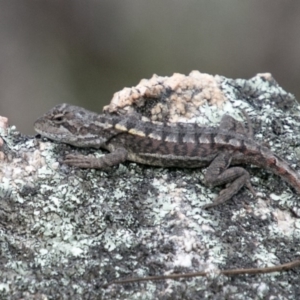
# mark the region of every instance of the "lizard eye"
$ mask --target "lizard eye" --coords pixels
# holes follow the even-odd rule
[[[59,122],[63,121],[63,115],[62,114],[58,114],[58,115],[53,116],[53,120]]]

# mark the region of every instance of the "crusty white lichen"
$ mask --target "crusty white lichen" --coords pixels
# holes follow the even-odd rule
[[[257,200],[245,189],[227,203],[206,212],[201,206],[212,201],[220,189],[212,189],[202,184],[205,170],[169,169],[149,167],[127,162],[108,171],[75,169],[61,163],[65,154],[74,151],[90,154],[92,149],[77,149],[48,141],[24,138],[13,128],[1,135],[3,139],[0,179],[1,217],[0,251],[3,264],[0,277],[0,295],[18,298],[33,295],[50,299],[65,298],[115,299],[167,299],[224,298],[246,299],[258,294],[262,297],[277,297],[295,299],[293,288],[299,277],[299,269],[289,273],[237,277],[233,279],[218,275],[218,269],[269,266],[290,261],[299,255],[300,225],[297,217],[290,212],[297,213],[299,196],[279,178],[261,169],[247,167],[258,194]],[[153,120],[194,122],[217,126],[223,114],[227,113],[242,121],[241,107],[247,111],[254,125],[255,138],[262,143],[267,142],[275,153],[289,160],[292,166],[297,168],[299,157],[299,115],[300,109],[293,96],[280,88],[269,74],[260,74],[249,80],[235,80],[193,72],[187,76],[176,73],[170,77],[155,76],[149,80],[142,80],[137,87],[124,90],[115,95],[108,110],[114,110],[120,113],[136,113]],[[175,281],[146,282],[141,284],[102,286],[108,282],[120,278],[197,271],[208,271],[209,277]]]

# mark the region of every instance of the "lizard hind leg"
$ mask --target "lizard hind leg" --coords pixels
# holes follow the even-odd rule
[[[227,152],[223,152],[216,157],[212,162],[208,168],[205,177],[205,181],[208,185],[213,186],[218,186],[223,184],[227,184],[227,187],[223,189],[220,193],[214,200],[211,204],[204,205],[203,208],[205,209],[213,207],[223,203],[230,199],[244,186],[248,188],[255,197],[256,193],[253,188],[250,181],[250,176],[248,172],[244,168],[240,167],[234,167],[228,168],[230,162],[230,158],[231,154]]]

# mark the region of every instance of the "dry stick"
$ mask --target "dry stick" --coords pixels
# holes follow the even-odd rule
[[[296,267],[300,265],[300,259],[284,264],[278,265],[271,267],[259,268],[237,269],[221,270],[219,273],[223,275],[229,276],[245,274],[263,274],[288,270]],[[182,278],[187,278],[203,276],[207,276],[210,272],[192,272],[194,273],[178,274],[174,274],[158,276],[154,276],[130,278],[121,280],[116,280],[109,283],[107,285],[116,284],[123,284],[136,282],[149,281],[159,280],[172,279],[174,280]]]

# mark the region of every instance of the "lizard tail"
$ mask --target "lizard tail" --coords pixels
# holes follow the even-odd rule
[[[300,194],[300,176],[298,172],[291,167],[290,166],[286,161],[276,155],[272,153],[268,153],[267,155],[264,155],[263,160],[263,164],[265,168],[271,171],[275,174],[279,176],[290,185]]]

